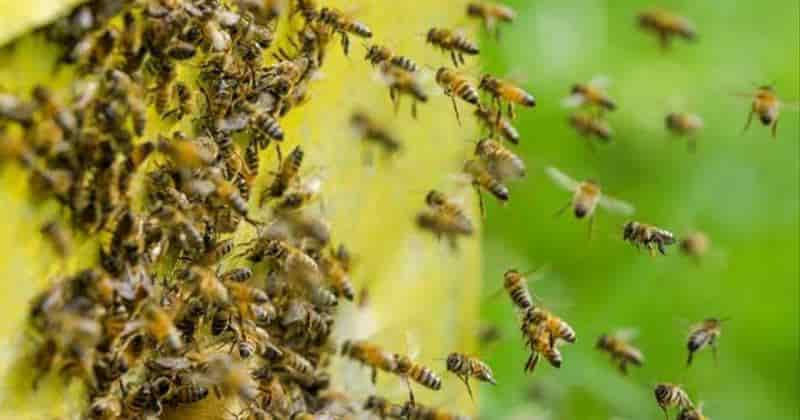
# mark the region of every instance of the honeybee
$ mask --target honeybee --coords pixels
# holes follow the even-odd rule
[[[341,263],[336,253],[332,251],[328,253],[320,252],[316,260],[321,272],[328,280],[337,296],[344,296],[347,300],[352,301],[355,295],[354,287],[351,280],[345,264]]]
[[[193,114],[194,110],[193,95],[189,87],[186,83],[178,81],[172,87],[172,93],[177,101],[177,106],[163,115],[163,118],[169,118],[174,116],[177,121],[182,120],[184,116]]]
[[[623,201],[617,200],[602,193],[600,185],[592,180],[587,180],[580,182],[574,180],[564,173],[554,167],[548,167],[544,170],[556,184],[563,188],[573,192],[573,198],[559,212],[563,212],[569,206],[573,207],[574,216],[579,219],[588,218],[590,223],[589,225],[590,233],[595,210],[598,205],[603,208],[611,212],[626,215],[633,214],[635,210],[633,206]]]
[[[307,23],[313,20],[317,17],[319,13],[318,8],[317,1],[313,0],[297,0],[295,3],[295,8],[292,13],[299,13],[306,19]]]
[[[689,352],[687,362],[687,366],[691,365],[694,353],[701,350],[707,345],[712,348],[712,354],[715,361],[717,360],[717,346],[716,342],[721,334],[721,325],[724,319],[712,318],[707,318],[700,323],[691,327],[687,343],[687,348]]]
[[[208,396],[209,392],[207,387],[200,385],[194,384],[190,382],[175,388],[171,396],[171,402],[175,402],[179,404],[190,404],[195,403],[204,399]]]
[[[520,138],[519,132],[517,130],[508,119],[491,111],[487,108],[480,106],[475,111],[475,115],[483,126],[488,127],[491,135],[494,135],[495,132],[499,132],[502,137],[514,145],[519,144]]]
[[[316,280],[319,275],[319,268],[316,262],[309,256],[301,250],[294,247],[280,240],[268,240],[263,250],[263,255],[272,261],[284,272],[297,277],[306,281],[312,280]]]
[[[395,364],[395,368],[394,373],[406,379],[409,390],[409,397],[413,406],[415,399],[410,385],[409,378],[421,385],[433,390],[437,390],[441,389],[441,378],[431,369],[412,360],[410,356],[395,353],[393,357]]]
[[[658,383],[654,389],[654,396],[659,406],[663,411],[667,420],[669,420],[668,409],[672,407],[678,407],[682,409],[688,408],[692,408],[693,404],[689,398],[688,395],[680,386],[669,383]]]
[[[246,359],[255,354],[271,359],[279,358],[283,356],[283,351],[276,346],[272,341],[268,333],[263,329],[255,325],[248,321],[242,327],[243,329],[238,333],[239,337],[237,337],[239,354],[241,358]]]
[[[662,9],[655,9],[643,12],[638,15],[638,21],[639,25],[642,29],[654,32],[659,38],[660,43],[663,49],[669,49],[672,37],[679,36],[687,40],[692,41],[696,39],[697,35],[694,25],[687,19]]]
[[[416,217],[416,224],[420,229],[430,231],[439,238],[443,236],[447,238],[453,251],[458,251],[457,237],[461,235],[466,236],[470,236],[473,232],[472,227],[466,225],[463,221],[452,214],[448,214],[434,209],[426,209],[418,213]]]
[[[125,413],[129,417],[138,417],[148,415],[160,416],[162,410],[162,406],[152,383],[148,382],[144,382],[133,392],[129,394],[125,385],[121,386],[123,397],[123,404]]]
[[[371,378],[373,385],[376,381],[378,370],[394,373],[397,369],[397,363],[394,354],[385,350],[379,346],[365,341],[351,340],[347,340],[343,342],[341,349],[341,354],[363,364],[371,369]]]
[[[59,256],[63,258],[67,257],[70,253],[72,248],[71,242],[71,237],[64,227],[54,220],[45,224],[41,229],[41,233],[47,238],[48,238],[54,249]]]
[[[478,194],[481,214],[485,216],[485,210],[481,192],[481,188],[489,192],[502,203],[507,202],[510,197],[508,188],[499,180],[493,176],[484,163],[478,160],[471,159],[465,162],[463,170],[471,179],[472,183]]]
[[[473,225],[472,221],[467,214],[460,203],[437,190],[433,189],[426,194],[425,201],[429,208],[433,209],[438,213],[447,217],[455,222],[460,232],[467,235],[471,234],[473,230]]]
[[[618,368],[623,375],[627,374],[627,368],[628,364],[632,364],[636,366],[641,366],[644,361],[644,357],[641,351],[629,343],[631,334],[629,330],[618,332],[612,335],[603,334],[597,339],[596,348],[610,354],[612,361],[618,363]]]
[[[298,210],[312,203],[320,198],[322,186],[322,178],[319,176],[311,176],[295,184],[294,188],[289,188],[274,206],[275,213],[280,213],[289,212]]]
[[[524,177],[526,173],[524,161],[517,155],[492,138],[485,138],[478,141],[475,150],[475,155],[482,159],[486,164],[488,170],[494,178],[502,182],[511,179],[516,179]]]
[[[402,410],[402,418],[409,420],[469,420],[469,417],[448,412],[442,409],[423,406],[416,403],[412,400],[405,403]]]
[[[373,66],[387,63],[412,73],[417,71],[417,65],[414,61],[407,57],[395,54],[389,47],[376,44],[366,46],[367,49],[365,59],[369,61]]]
[[[497,113],[501,114],[502,104],[504,100],[507,104],[507,114],[509,118],[515,119],[514,105],[517,104],[527,107],[535,107],[536,103],[534,96],[523,89],[508,81],[497,78],[489,74],[483,74],[480,79],[478,89],[484,91],[493,98],[493,102],[497,105]]]
[[[310,361],[295,352],[288,349],[283,349],[282,363],[296,372],[302,375],[310,376],[313,375],[315,369]]]
[[[472,399],[472,392],[469,383],[469,378],[474,378],[480,381],[489,383],[496,385],[492,370],[487,364],[476,357],[460,353],[454,352],[448,355],[446,361],[447,370],[457,375],[465,384]]]
[[[641,223],[634,221],[628,221],[623,228],[623,239],[629,242],[637,247],[644,246],[651,255],[654,255],[654,245],[662,255],[666,255],[666,246],[674,244],[676,241],[674,235],[670,232],[652,225]]]
[[[293,149],[285,160],[281,160],[278,172],[272,182],[261,194],[261,206],[266,201],[282,196],[294,181],[298,173],[303,161],[304,155],[303,149],[298,145]]]
[[[389,419],[403,419],[403,406],[392,403],[385,398],[376,395],[372,395],[367,398],[363,407],[364,410],[369,411],[376,415],[382,420]]]
[[[616,102],[609,97],[605,90],[605,88],[608,83],[606,78],[597,77],[586,83],[577,83],[572,86],[570,94],[563,102],[565,106],[572,107],[584,105],[595,107],[601,110],[614,111],[617,107]]]
[[[382,77],[389,87],[390,97],[395,107],[395,113],[398,109],[401,94],[411,97],[412,101],[411,113],[415,119],[417,115],[417,102],[427,102],[428,96],[418,78],[416,73],[410,72],[402,68],[384,63],[382,63],[379,68]]]
[[[775,138],[777,134],[777,127],[781,106],[786,104],[779,99],[773,86],[767,85],[757,88],[752,95],[752,103],[751,108],[744,130],[748,129],[752,121],[753,115],[757,114],[761,123],[765,126],[771,127],[772,138]]]
[[[90,404],[87,413],[88,418],[95,420],[110,420],[119,418],[122,412],[122,400],[117,396],[110,392],[107,394],[95,397]]]
[[[205,365],[203,372],[199,375],[197,383],[204,386],[213,386],[218,393],[235,395],[247,402],[251,402],[256,400],[258,393],[257,385],[251,376],[250,371],[245,364],[235,361],[228,354],[222,354],[217,353],[209,355],[199,355],[198,363]]]
[[[532,307],[523,313],[523,325],[529,329],[543,324],[549,337],[551,347],[555,347],[557,340],[562,340],[569,343],[574,343],[576,340],[576,334],[573,328],[562,319],[548,311],[540,307]]]
[[[665,119],[665,124],[667,129],[674,134],[688,137],[690,150],[694,151],[696,147],[696,143],[694,135],[703,128],[703,121],[701,117],[695,114],[676,112],[670,112]]]
[[[162,136],[157,143],[157,147],[158,151],[166,155],[178,168],[194,169],[203,168],[209,166],[216,158],[216,153],[197,142],[188,140],[181,138],[183,137],[179,132],[175,132],[171,141],[166,140]]]
[[[248,280],[253,276],[253,270],[247,267],[239,267],[227,271],[219,276],[220,280],[224,282],[233,282],[240,283],[244,282]]]
[[[170,316],[165,311],[154,304],[150,303],[145,305],[142,311],[143,319],[145,328],[149,335],[153,337],[159,344],[165,343],[174,351],[178,351],[183,347],[183,343],[180,332],[174,324]]]
[[[17,122],[24,126],[30,126],[33,122],[33,116],[35,108],[33,103],[24,101],[17,96],[7,93],[0,93],[0,118]]]
[[[213,176],[211,179],[214,184],[214,194],[224,203],[241,216],[252,225],[257,223],[248,217],[248,203],[242,196],[238,187],[234,184],[226,180],[221,176]]]
[[[368,141],[379,145],[387,155],[397,153],[401,147],[401,142],[398,140],[385,128],[363,111],[355,111],[351,117],[350,122],[353,127],[365,141]]]
[[[587,113],[575,112],[570,115],[568,121],[571,126],[581,135],[585,137],[591,137],[593,136],[606,143],[610,142],[613,135],[613,131],[606,121],[602,119]],[[593,146],[590,142],[589,146]]]
[[[682,253],[698,261],[707,254],[711,246],[711,240],[706,233],[698,231],[694,231],[686,234],[679,242],[679,248]]]
[[[372,33],[368,26],[363,23],[356,20],[337,9],[328,7],[323,7],[316,18],[321,22],[331,27],[333,31],[339,33],[341,40],[341,45],[346,56],[349,52],[349,34],[355,35],[364,38],[372,38]]]
[[[443,90],[445,95],[450,96],[457,119],[460,125],[460,117],[457,105],[455,99],[459,98],[466,102],[479,107],[479,96],[478,91],[472,83],[467,79],[465,75],[451,69],[445,67],[441,67],[437,70],[435,79],[437,83]]]
[[[523,333],[531,352],[526,362],[524,370],[525,373],[532,373],[535,369],[541,356],[543,356],[554,368],[560,368],[563,362],[563,358],[556,345],[551,345],[551,337],[545,324],[539,325],[533,325],[523,326]]]
[[[509,269],[504,274],[504,282],[503,286],[516,308],[522,311],[527,311],[534,306],[532,294],[527,284],[528,280],[526,275],[531,273],[521,273],[515,269]],[[534,273],[538,275],[541,269],[537,269]]]
[[[708,417],[703,414],[702,409],[702,402],[696,407],[685,407],[681,409],[676,420],[708,420]]]
[[[465,63],[464,55],[475,55],[479,54],[479,48],[477,44],[467,38],[464,34],[444,28],[430,28],[426,36],[426,41],[430,44],[446,52],[450,53],[453,64],[456,67]]]
[[[496,37],[499,38],[499,27],[495,28],[498,22],[503,22],[512,23],[516,16],[515,11],[510,7],[504,4],[481,1],[482,2],[470,2],[467,6],[467,16],[481,19],[485,29],[490,32],[495,31]]]

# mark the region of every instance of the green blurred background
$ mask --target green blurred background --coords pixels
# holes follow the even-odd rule
[[[636,28],[636,14],[650,5],[636,1],[510,0],[519,15],[514,25],[504,26],[500,43],[485,35],[481,54],[487,71],[501,75],[523,73],[539,104],[535,110],[521,110],[517,125],[524,137],[517,151],[530,163],[529,177],[512,185],[511,205],[502,207],[490,202],[486,223],[483,319],[500,327],[504,338],[481,352],[495,369],[498,386],[481,386],[482,418],[569,419],[663,419],[651,393],[652,385],[662,380],[683,384],[695,401],[704,401],[705,414],[714,419],[797,419],[799,410],[798,265],[800,154],[797,110],[784,109],[776,140],[756,120],[747,133],[741,133],[751,104],[734,93],[749,92],[758,84],[773,83],[784,100],[800,99],[800,7],[797,1],[670,1],[660,5],[694,21],[700,36],[695,44],[676,39],[670,52],[660,50],[656,37]],[[544,165],[555,165],[578,179],[593,178],[602,183],[606,191],[637,206],[635,219],[665,227],[679,234],[695,228],[707,232],[713,241],[711,255],[699,266],[672,248],[667,257],[650,257],[620,240],[622,219],[599,210],[593,241],[587,241],[587,226],[567,213],[555,219],[553,215],[570,197],[541,172]],[[526,355],[508,297],[489,297],[502,286],[502,273],[511,266],[524,270],[551,263],[551,275],[531,285],[536,294],[577,329],[578,343],[561,347],[565,363],[559,371],[542,362],[533,375],[522,374]],[[613,143],[592,152],[566,122],[568,111],[559,105],[573,83],[587,81],[597,74],[611,78],[610,93],[620,108],[607,116],[617,135]],[[593,344],[601,333],[634,326],[641,333],[635,342],[646,354],[646,365],[623,378]],[[710,316],[733,317],[722,329],[719,365],[715,366],[708,350],[701,352],[690,369],[685,368],[687,324]],[[695,111],[706,120],[696,153],[689,153],[685,140],[668,135],[662,124],[668,111]]]

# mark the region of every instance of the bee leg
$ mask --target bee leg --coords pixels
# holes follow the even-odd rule
[[[669,415],[667,410],[666,407],[662,406],[661,408],[665,415],[665,419],[668,420],[669,420]]]
[[[412,388],[409,380],[408,377],[405,377],[405,381],[409,392],[409,401],[412,406],[415,406],[415,400]]]
[[[455,51],[452,51],[451,49],[451,59],[455,67],[458,67],[459,64],[457,59]]]
[[[374,367],[372,367],[371,372],[371,381],[374,386],[376,384],[377,374],[377,369]]]
[[[412,100],[412,105],[411,109],[412,113],[412,117],[415,119],[417,119],[417,102],[416,100]]]
[[[469,381],[469,377],[466,375],[459,375],[459,377],[464,383],[467,389],[470,398],[474,403],[474,398]]]
[[[627,370],[627,364],[624,360],[620,362],[619,368],[620,372],[624,375],[627,375],[628,371]]]
[[[553,217],[557,217],[564,213],[565,210],[570,207],[571,203],[572,205],[571,201],[568,201],[566,204],[555,213],[554,213]]]
[[[711,340],[709,343],[711,348],[712,354],[714,361],[716,367],[718,364],[718,349],[715,341]]]
[[[484,220],[486,215],[484,201],[482,195],[482,193],[479,186],[475,185],[475,189],[478,196],[479,202],[479,207],[482,220],[483,218]]]
[[[687,362],[687,366],[688,368],[691,364],[693,359],[693,354],[694,352],[690,350],[688,355]]]
[[[773,123],[771,129],[772,127],[771,133],[773,138],[776,138],[777,134],[777,129],[778,119],[776,118]]]
[[[666,51],[669,50],[670,46],[670,34],[663,30],[659,32],[659,38],[660,44],[662,48],[662,51]]]
[[[531,354],[526,362],[525,369],[525,373],[531,372],[531,374],[534,370],[538,362],[539,358],[539,353],[535,352]]]
[[[659,251],[662,255],[666,255],[666,250],[664,244],[664,243],[659,241],[658,243],[657,241],[657,247]]]
[[[594,215],[593,215],[589,217],[588,224],[588,239],[590,240],[592,239],[593,229],[594,219]]]
[[[451,95],[451,100],[457,119],[459,125],[461,125],[460,115],[459,113],[457,104],[454,96]]]
[[[513,105],[513,103],[509,102],[507,108],[507,114],[511,120],[514,120],[516,116],[515,113]]]
[[[345,56],[348,56],[349,52],[349,39],[347,35],[343,32],[340,33],[341,37],[341,38],[340,42],[344,52]]]
[[[463,54],[459,53],[457,55],[461,64],[463,65],[465,64],[465,60]]]
[[[745,125],[743,129],[743,132],[747,130],[750,126],[752,122],[753,114],[754,116],[754,112],[752,109],[749,114]]]
[[[696,145],[696,140],[694,137],[690,137],[688,141],[688,148],[691,154],[692,153],[696,153],[697,146]]]

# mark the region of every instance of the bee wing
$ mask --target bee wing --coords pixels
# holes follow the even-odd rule
[[[624,201],[619,200],[609,197],[603,194],[598,201],[598,205],[611,212],[617,213],[621,215],[630,216],[635,212],[635,208],[630,204]]]
[[[572,94],[562,99],[561,103],[562,107],[567,108],[575,108],[581,106],[585,101],[585,96],[578,94]]]
[[[601,89],[607,89],[611,84],[610,78],[606,75],[596,75],[588,82],[592,86]]]
[[[579,187],[579,183],[567,175],[556,168],[551,166],[545,168],[546,173],[555,183],[564,188],[570,191],[574,191]]]
[[[421,351],[421,346],[419,338],[417,334],[413,331],[407,330],[405,333],[406,349],[409,359],[415,360],[419,355]]]
[[[507,160],[489,162],[487,165],[488,170],[492,176],[501,181],[517,179],[525,176],[525,166],[523,161],[517,155],[512,158]]]
[[[630,327],[626,328],[620,329],[614,332],[614,337],[625,342],[633,340],[639,336],[639,330],[636,328]]]

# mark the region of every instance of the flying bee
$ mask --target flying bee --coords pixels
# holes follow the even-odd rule
[[[606,143],[610,142],[613,135],[613,131],[606,121],[587,113],[579,112],[571,113],[568,119],[569,124],[581,135],[585,137],[594,137]],[[589,146],[593,146],[590,142]]]
[[[465,234],[470,234],[473,230],[473,225],[472,221],[466,213],[461,203],[449,197],[445,194],[435,189],[430,191],[426,194],[425,201],[428,207],[456,222],[461,232]]]
[[[395,113],[399,109],[400,95],[405,95],[410,97],[412,101],[411,114],[415,119],[417,115],[417,103],[420,102],[424,103],[428,101],[428,96],[419,80],[417,73],[410,72],[402,68],[385,63],[379,64],[379,69],[381,77],[389,87],[390,98],[395,108]]]
[[[676,241],[674,235],[670,232],[664,229],[659,228],[655,226],[634,221],[628,221],[623,227],[623,239],[629,242],[637,247],[644,246],[652,256],[654,253],[654,246],[662,255],[666,255],[666,246],[674,244]]]
[[[248,217],[248,203],[242,196],[239,189],[236,185],[217,174],[211,178],[211,179],[214,184],[214,194],[224,203],[250,223],[255,225],[255,222]]]
[[[558,212],[559,214],[571,206],[575,217],[579,219],[589,218],[589,229],[590,235],[595,210],[598,205],[603,208],[611,212],[626,215],[632,214],[635,210],[633,206],[625,202],[613,198],[603,193],[599,184],[592,180],[587,180],[580,182],[574,180],[564,173],[554,167],[548,167],[544,170],[556,184],[563,188],[573,192],[573,198]]]
[[[504,274],[504,280],[503,287],[506,291],[515,307],[522,311],[529,311],[534,305],[532,294],[527,284],[529,280],[526,278],[527,274],[537,274],[537,278],[541,269],[538,269],[530,273],[522,273],[515,269],[509,269]]]
[[[441,28],[432,28],[428,30],[426,37],[426,42],[440,49],[445,52],[449,52],[454,66],[457,67],[461,64],[465,64],[464,55],[475,55],[479,54],[479,48],[477,44],[469,39],[463,34],[449,29]]]
[[[72,248],[71,243],[71,237],[64,227],[54,220],[45,224],[41,229],[41,233],[49,240],[57,254],[62,258],[67,257],[70,253]]]
[[[281,197],[294,182],[298,174],[303,161],[304,155],[303,149],[298,145],[293,149],[285,160],[281,160],[277,174],[270,185],[262,192],[260,205],[263,205],[265,201]]]
[[[664,413],[667,420],[669,420],[668,409],[672,407],[678,407],[682,409],[688,408],[692,408],[693,404],[688,395],[680,386],[669,383],[658,383],[654,389],[654,395],[657,403]]]
[[[608,83],[607,79],[600,77],[596,77],[587,83],[575,83],[571,88],[570,95],[564,99],[563,104],[568,107],[586,106],[595,107],[602,111],[614,111],[617,107],[616,102],[609,96],[605,90]]]
[[[409,420],[429,420],[433,419],[438,420],[469,420],[469,417],[448,412],[443,409],[423,406],[418,404],[413,401],[408,401],[403,405],[402,414],[402,418]]]
[[[478,160],[472,159],[466,161],[463,168],[463,172],[469,176],[473,186],[478,193],[481,214],[485,216],[485,210],[482,197],[481,190],[485,190],[489,192],[502,203],[507,202],[510,197],[508,189],[502,182],[493,176],[484,163]]]
[[[409,356],[395,353],[393,357],[395,364],[395,368],[394,373],[402,377],[406,380],[409,390],[409,399],[413,405],[415,400],[410,384],[409,378],[421,385],[433,390],[437,390],[441,389],[441,378],[431,369],[423,365],[416,362]]]
[[[159,344],[166,343],[171,350],[178,351],[183,347],[180,331],[175,326],[169,314],[154,304],[147,304],[143,309],[142,313],[145,328],[149,335],[153,337]]]
[[[492,136],[497,131],[505,139],[511,143],[516,145],[519,144],[520,138],[519,132],[517,130],[508,119],[481,106],[479,106],[475,111],[475,115],[483,126],[488,128]]]
[[[781,107],[787,104],[780,100],[773,86],[765,85],[756,89],[754,93],[748,96],[752,97],[752,101],[751,108],[744,130],[748,129],[752,121],[753,115],[757,114],[761,123],[765,126],[771,127],[771,132],[774,139],[777,135],[777,126]]]
[[[726,320],[715,318],[707,318],[700,323],[691,327],[690,333],[688,338],[687,345],[689,353],[687,361],[687,366],[691,365],[694,353],[701,350],[707,345],[712,348],[712,354],[715,361],[717,360],[717,340],[721,334],[721,324]]]
[[[386,155],[390,155],[398,152],[402,145],[400,141],[384,127],[376,121],[365,112],[361,111],[357,111],[352,114],[350,121],[351,125],[364,140],[376,144],[382,148]]]
[[[379,346],[365,341],[351,340],[347,340],[342,343],[341,352],[342,355],[361,363],[371,369],[371,379],[373,384],[376,382],[378,370],[393,373],[397,370],[397,364],[394,354],[385,350]]]
[[[693,231],[685,235],[679,242],[679,248],[683,254],[688,256],[698,261],[708,253],[711,247],[711,240],[706,233],[698,231]]]
[[[170,158],[174,164],[180,168],[195,169],[206,167],[210,165],[216,158],[215,153],[196,141],[184,139],[179,132],[175,132],[172,140],[167,140],[163,137],[158,140],[157,147],[158,151]]]
[[[447,370],[458,376],[465,384],[472,399],[472,392],[469,383],[469,378],[474,378],[480,381],[489,383],[496,385],[492,370],[487,364],[476,357],[460,353],[454,352],[448,355],[446,361]]]
[[[320,252],[316,260],[321,273],[326,277],[337,296],[342,296],[351,302],[355,295],[354,287],[345,266],[339,260],[335,252]]]
[[[500,37],[499,26],[496,26],[498,22],[512,23],[516,16],[515,11],[510,7],[504,4],[481,1],[468,3],[467,8],[467,15],[471,17],[481,19],[485,29],[490,32],[495,31],[496,38]]]
[[[682,408],[677,417],[676,420],[709,420],[709,418],[703,414],[702,409],[702,402],[696,407],[686,407]]]
[[[445,95],[450,96],[457,119],[460,125],[460,117],[456,101],[456,97],[475,106],[479,106],[479,94],[477,89],[465,75],[454,70],[445,67],[441,67],[437,70],[435,79],[437,83],[443,90]]]
[[[375,395],[370,395],[364,403],[363,409],[372,413],[379,417],[381,420],[390,419],[403,419],[403,406],[392,403],[385,398]]]
[[[629,363],[636,366],[641,366],[644,361],[644,357],[641,351],[629,343],[629,338],[631,334],[627,331],[621,331],[611,335],[603,334],[599,337],[596,343],[596,348],[602,351],[609,353],[613,362],[618,363],[618,368],[623,375],[627,374],[627,367]]]
[[[388,63],[395,66],[412,73],[417,71],[418,67],[414,61],[407,57],[395,54],[389,47],[377,44],[366,46],[367,49],[365,59],[369,61],[374,66],[384,63]]]
[[[258,392],[257,385],[251,376],[250,371],[246,364],[236,361],[227,354],[216,353],[209,355],[199,355],[200,359],[197,363],[202,363],[206,367],[197,379],[197,384],[209,387],[213,387],[219,398],[221,394],[228,395],[236,395],[244,401],[251,402],[256,400]]]
[[[451,247],[454,251],[458,250],[457,236],[470,236],[473,232],[472,227],[464,225],[463,221],[451,214],[447,214],[433,209],[426,209],[417,213],[416,220],[416,224],[420,229],[430,231],[439,238],[443,236],[448,239]]]
[[[666,116],[665,121],[666,128],[673,134],[687,137],[689,140],[689,147],[691,151],[694,151],[696,147],[696,143],[694,135],[703,128],[703,120],[699,115],[679,112],[671,112]]]
[[[542,355],[554,368],[560,368],[563,362],[562,356],[556,345],[551,345],[551,337],[545,324],[523,326],[523,333],[530,349],[531,353],[526,361],[524,372],[526,373],[534,371],[537,365],[539,360]]]
[[[279,240],[268,240],[262,250],[255,250],[262,256],[251,254],[251,260],[255,257],[266,257],[275,263],[283,272],[306,281],[312,280],[316,280],[319,274],[319,269],[317,263],[303,251]]]
[[[678,36],[689,41],[695,40],[697,36],[694,25],[687,19],[662,9],[655,9],[640,13],[638,16],[638,22],[640,27],[645,30],[653,32],[659,37],[660,44],[663,49],[669,49],[673,36]]]
[[[349,35],[351,34],[363,38],[372,38],[372,31],[365,24],[356,20],[337,9],[328,7],[323,7],[316,18],[321,22],[331,27],[333,31],[339,33],[341,40],[341,45],[346,56],[349,52]]]
[[[536,103],[534,96],[520,87],[506,80],[500,79],[488,74],[483,74],[480,79],[478,89],[486,92],[493,100],[497,107],[497,113],[501,114],[502,102],[505,101],[507,105],[507,114],[510,119],[515,119],[515,114],[513,108],[515,104],[521,105],[527,107],[535,107]]]
[[[555,347],[557,340],[562,340],[569,343],[574,343],[576,340],[576,334],[573,328],[567,323],[559,317],[544,309],[539,307],[532,307],[523,313],[523,325],[529,329],[540,325],[544,325],[548,334],[550,339],[551,347]]]
[[[280,199],[275,203],[274,207],[275,213],[281,213],[295,211],[300,209],[314,202],[320,198],[322,187],[322,176],[311,176],[295,184],[293,188],[288,189]]]
[[[502,182],[511,179],[516,179],[524,177],[526,173],[525,163],[520,157],[505,147],[501,143],[489,138],[485,138],[478,141],[475,150],[475,155],[482,159],[486,164],[487,168],[494,178]]]

